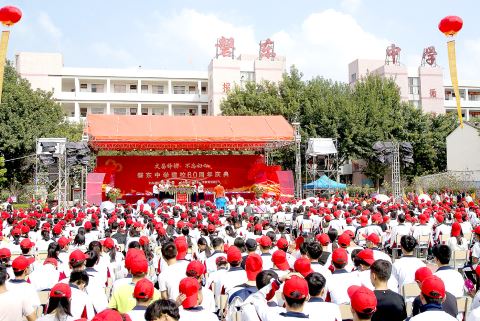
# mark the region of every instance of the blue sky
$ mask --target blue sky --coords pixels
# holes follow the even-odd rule
[[[384,59],[385,47],[393,42],[402,48],[401,62],[410,67],[415,67],[419,65],[423,48],[432,45],[436,46],[440,66],[447,67],[445,38],[437,29],[438,22],[446,15],[460,15],[464,21],[464,27],[457,39],[458,66],[460,80],[480,80],[480,29],[478,23],[480,4],[479,0],[411,0],[395,1],[373,0],[298,0],[294,1],[252,0],[235,1],[199,0],[172,1],[168,0],[81,0],[24,0],[7,2],[2,1],[2,5],[17,5],[23,12],[23,19],[12,28],[9,47],[9,57],[20,51],[61,52],[64,56],[64,64],[68,67],[104,67],[121,68],[141,66],[145,68],[184,70],[207,70],[208,63],[215,53],[215,39],[220,36],[234,36],[236,43],[236,53],[257,53],[258,41],[270,37],[275,40],[277,54],[286,56],[288,65],[296,64],[307,78],[317,75],[346,82],[348,74],[347,64],[356,58],[373,58]]]

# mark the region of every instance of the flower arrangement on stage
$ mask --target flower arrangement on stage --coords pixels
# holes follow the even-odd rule
[[[116,200],[122,197],[122,193],[121,193],[120,189],[116,188],[111,188],[106,194],[108,198],[109,199],[113,202],[116,202]]]
[[[182,183],[179,184],[174,186],[171,186],[165,191],[170,194],[176,194],[174,193],[181,194],[190,194],[194,193],[195,189],[195,187],[188,184]]]

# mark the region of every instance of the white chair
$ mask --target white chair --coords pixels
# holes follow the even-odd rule
[[[406,300],[413,297],[414,298],[420,295],[420,289],[417,283],[407,283],[409,284],[404,284],[401,290],[402,293],[401,293]]]
[[[351,310],[351,306],[348,304],[343,304],[339,305],[339,306],[341,314],[342,320],[353,320],[353,315]]]
[[[408,317],[412,316],[413,308],[413,302],[411,301],[407,301],[406,304],[406,309],[407,315]]]
[[[455,252],[454,250],[451,260],[451,267],[452,265],[454,269],[458,269],[464,267],[465,263],[468,262],[468,257],[469,251],[467,250],[456,250]]]
[[[40,304],[36,311],[37,318],[41,317],[44,314],[45,308],[48,305],[50,290],[43,290],[37,292],[39,298]]]
[[[431,234],[427,234],[429,235],[420,235],[417,240],[418,244],[418,248],[416,248],[417,257],[422,258],[426,258],[428,254],[428,250],[430,243],[431,238]]]

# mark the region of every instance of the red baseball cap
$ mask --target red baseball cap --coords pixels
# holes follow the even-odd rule
[[[375,245],[378,245],[380,243],[380,239],[378,235],[375,233],[371,233],[366,239],[366,240],[371,242]]]
[[[441,279],[434,275],[433,275],[424,279],[422,283],[421,284],[421,291],[423,295],[432,298],[437,299],[446,297],[445,296],[445,287],[444,283]]]
[[[185,237],[181,236],[176,238],[175,238],[174,242],[177,249],[177,255],[176,259],[178,260],[182,260],[185,259],[188,249],[188,245],[186,240]]]
[[[325,246],[329,244],[330,243],[330,239],[328,235],[324,233],[322,234],[318,234],[316,237],[316,238],[320,243],[323,246]]]
[[[454,222],[451,227],[451,235],[452,237],[456,237],[460,235],[461,231],[461,226],[458,222]]]
[[[270,237],[264,235],[257,239],[258,244],[264,247],[271,247],[272,245],[272,239],[271,241]]]
[[[139,242],[141,246],[144,246],[149,244],[149,240],[147,236],[142,236],[139,238]]]
[[[23,271],[27,269],[35,260],[35,258],[31,257],[28,258],[24,256],[19,256],[13,260],[12,265],[13,270],[18,271]]]
[[[10,258],[11,256],[11,251],[7,248],[0,248],[0,259],[6,258]]]
[[[433,275],[432,271],[427,267],[422,267],[418,269],[417,269],[415,273],[415,281],[422,283],[425,279]]]
[[[348,261],[348,254],[346,250],[342,248],[336,248],[332,253],[332,262],[339,264],[346,264]]]
[[[274,265],[279,269],[285,271],[289,270],[290,268],[289,264],[286,257],[286,253],[285,252],[281,250],[276,250],[272,255],[272,259],[271,259]]]
[[[305,277],[314,271],[311,268],[311,264],[309,259],[307,258],[299,258],[295,261],[294,266],[294,270],[299,273],[304,277]]]
[[[57,259],[53,258],[48,258],[44,261],[43,265],[50,264],[54,265],[56,267],[58,266],[58,262]]]
[[[59,283],[52,287],[52,288],[50,292],[50,298],[71,298],[71,290],[70,286],[66,283]]]
[[[72,240],[63,236],[59,238],[57,242],[62,248],[68,245]]]
[[[20,242],[20,247],[24,249],[30,249],[35,246],[35,243],[30,240],[31,239],[26,238],[24,239]]]
[[[71,265],[79,263],[85,261],[88,257],[85,253],[78,249],[72,252],[69,257],[69,262]]]
[[[87,231],[88,230],[92,229],[92,223],[90,221],[86,221],[88,222],[85,222],[84,227]]]
[[[346,248],[349,244],[350,246],[351,239],[349,235],[345,233],[344,233],[338,237],[338,244],[341,246],[345,246]]]
[[[477,226],[473,231],[474,233],[480,235],[480,226]]]
[[[288,249],[289,244],[287,240],[284,238],[279,238],[276,244],[277,248],[280,249]]]
[[[227,259],[228,263],[237,263],[241,262],[242,259],[241,252],[236,246],[232,246],[228,248],[227,253]]]
[[[216,265],[218,265],[227,264],[228,262],[226,258],[227,257],[222,256],[218,256],[215,261],[216,261]]]
[[[190,277],[198,277],[204,274],[205,274],[206,270],[204,265],[199,261],[195,260],[196,261],[191,261],[188,265],[186,271],[186,275]]]
[[[105,238],[107,239],[103,240],[102,245],[103,246],[108,249],[110,249],[114,248],[115,244],[113,239],[111,238]]]
[[[358,258],[370,265],[372,265],[375,261],[374,257],[373,250],[369,249],[363,249],[365,250],[361,250],[357,255]]]
[[[180,294],[185,294],[186,298],[182,303],[183,308],[189,308],[194,307],[198,305],[198,300],[199,284],[197,280],[197,279],[189,277],[188,277],[181,280],[179,286],[179,290]]]
[[[131,260],[130,265],[130,272],[135,275],[135,274],[146,273],[148,272],[148,262],[145,256],[137,256],[133,259]]]
[[[122,314],[119,312],[115,310],[111,309],[106,309],[101,312],[95,315],[95,317],[90,321],[132,321],[129,315],[127,314]]]
[[[134,290],[133,297],[134,297],[138,299],[149,299],[153,298],[154,292],[154,286],[152,282],[145,278],[143,278],[136,283]]]
[[[283,294],[287,297],[295,299],[302,299],[307,297],[309,293],[307,281],[299,276],[293,275],[291,278],[285,281],[283,289]]]
[[[376,311],[377,301],[376,297],[373,291],[364,286],[358,286],[354,285],[349,287],[347,291],[350,298],[351,303],[351,307],[357,312],[365,314],[372,314]]]
[[[257,274],[261,272],[262,270],[263,263],[262,259],[258,254],[254,253],[252,253],[247,256],[245,264],[245,268],[247,275],[248,280],[251,281],[255,281]]]

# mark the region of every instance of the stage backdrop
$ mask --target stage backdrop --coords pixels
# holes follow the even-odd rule
[[[153,184],[162,180],[174,180],[176,185],[184,181],[202,181],[206,189],[210,190],[220,181],[227,191],[242,191],[249,190],[253,184],[269,181],[278,183],[277,171],[281,170],[280,166],[268,166],[264,164],[264,157],[260,155],[190,155],[188,156],[98,156],[95,172],[100,173],[106,173],[104,184],[108,184],[120,189],[123,194],[131,194],[151,192]]]

